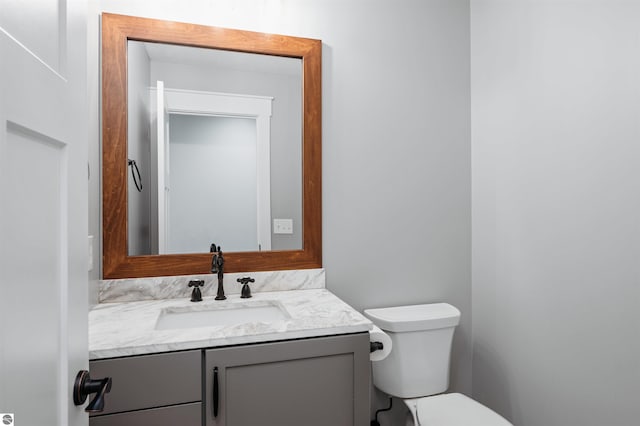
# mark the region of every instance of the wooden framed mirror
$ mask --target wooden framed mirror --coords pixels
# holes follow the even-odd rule
[[[211,272],[211,256],[204,247],[201,253],[132,254],[129,247],[128,218],[128,178],[130,167],[127,148],[128,142],[128,42],[132,41],[219,50],[226,52],[242,52],[273,57],[298,58],[301,62],[301,178],[301,248],[264,251],[225,251],[225,241],[210,241],[221,246],[225,255],[225,272],[239,272],[317,268],[322,266],[321,199],[321,41],[310,39],[221,28],[103,13],[102,18],[102,80],[103,254],[103,279],[202,274]],[[222,179],[221,185],[229,184]]]

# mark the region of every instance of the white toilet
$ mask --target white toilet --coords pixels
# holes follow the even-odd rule
[[[373,362],[373,382],[377,388],[391,396],[403,399],[411,414],[407,421],[407,425],[424,426],[512,426],[512,424],[493,411],[479,403],[459,393],[443,394],[449,386],[449,375],[450,355],[454,331],[459,322],[460,310],[446,303],[439,303],[364,310],[365,314],[372,322],[389,335],[392,341],[392,350],[385,359]]]

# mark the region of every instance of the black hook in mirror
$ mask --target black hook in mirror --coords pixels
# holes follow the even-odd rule
[[[133,180],[138,192],[142,192],[142,184],[140,172],[138,168],[137,164],[135,160],[128,159],[128,166],[131,166],[131,171]],[[136,176],[137,173],[137,178]]]

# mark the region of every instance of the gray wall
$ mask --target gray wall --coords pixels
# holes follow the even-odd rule
[[[452,370],[452,389],[467,392],[471,390],[471,367],[470,177],[469,0],[322,0],[224,1],[158,2],[101,0],[101,7],[104,11],[323,39],[323,248],[328,288],[358,309],[403,304],[445,301],[456,305],[463,313],[461,325],[456,332]]]
[[[628,426],[638,424],[640,416],[640,240],[640,125],[640,53],[639,42],[640,2],[608,0],[574,1],[475,0],[471,4],[472,66],[473,274],[473,395],[508,416],[517,426]]]
[[[351,1],[315,2],[313,7],[303,6],[308,25],[323,42],[323,255],[329,289],[358,309],[387,306],[445,301],[458,307],[463,313],[454,341],[451,382],[452,390],[470,392],[471,311],[470,236],[469,2],[444,0],[439,1]]]
[[[153,177],[150,150],[150,97],[149,93],[150,81],[150,61],[143,43],[128,43],[128,51],[127,55],[128,67],[127,83],[128,93],[128,138],[127,142],[128,158],[136,161],[140,175],[142,187],[142,192],[138,191],[132,175],[132,165],[128,169],[128,251],[130,255],[142,255],[151,253],[151,194],[152,190],[151,179]]]

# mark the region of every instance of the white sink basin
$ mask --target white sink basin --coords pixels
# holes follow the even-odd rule
[[[291,317],[279,303],[271,301],[261,301],[259,302],[251,302],[221,305],[210,304],[197,306],[166,308],[162,310],[158,318],[155,328],[157,330],[206,327],[215,326],[225,326],[256,322],[273,322],[287,319]]]

